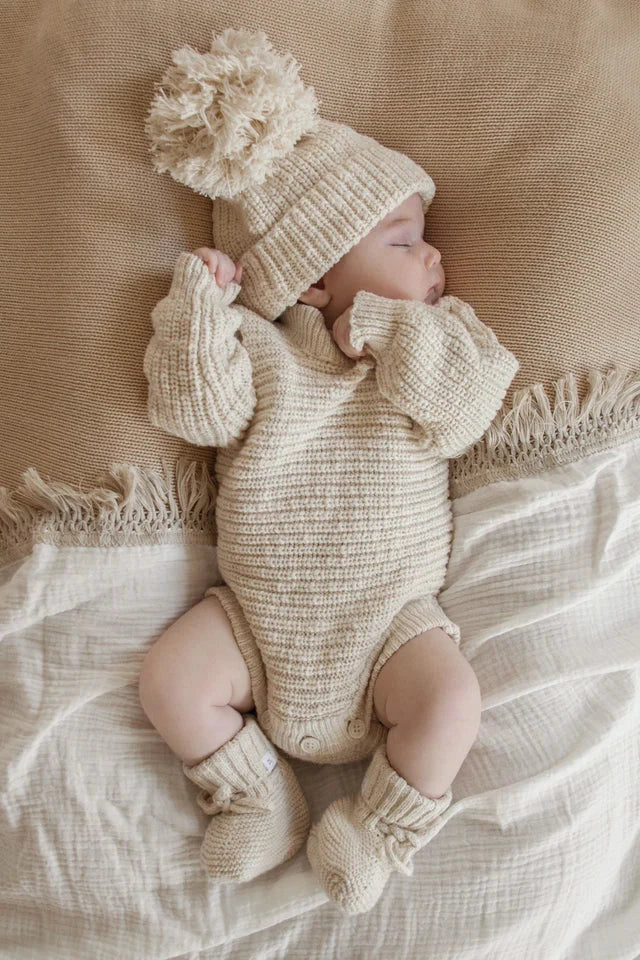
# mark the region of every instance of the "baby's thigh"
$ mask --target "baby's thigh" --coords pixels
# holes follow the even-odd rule
[[[144,660],[140,678],[140,695],[142,700],[145,691],[151,695],[185,700],[185,704],[204,701],[213,706],[231,706],[243,713],[254,708],[249,672],[235,640],[230,621],[219,600],[214,595],[203,599],[174,622],[155,642]]]
[[[447,700],[464,699],[477,687],[477,680],[472,668],[450,636],[439,626],[416,635],[392,654],[379,671],[374,686],[374,710],[381,723],[388,728],[416,718],[435,701],[436,697]]]

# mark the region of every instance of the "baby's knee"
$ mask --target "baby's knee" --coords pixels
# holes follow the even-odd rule
[[[152,722],[158,715],[192,713],[206,707],[227,705],[232,694],[231,680],[220,663],[205,659],[202,654],[197,655],[188,632],[183,634],[174,624],[154,642],[143,660],[138,681],[138,694],[142,708]]]
[[[442,694],[433,706],[430,721],[431,725],[443,731],[451,742],[456,742],[467,751],[478,737],[481,721],[481,694],[478,679],[472,668],[467,663],[467,668],[462,667],[444,688]]]
[[[166,710],[176,692],[176,678],[172,668],[172,660],[163,633],[153,644],[143,660],[138,680],[138,694],[141,705],[145,713],[152,722],[161,710]]]
[[[460,708],[467,707],[470,713],[479,715],[481,711],[481,691],[477,676],[471,665],[461,653],[457,662],[457,667],[452,681],[449,686],[450,696],[453,703]]]
[[[465,658],[461,654],[452,659],[437,677],[437,682],[430,685],[428,696],[407,698],[405,712],[411,715],[412,725],[431,727],[435,724],[439,724],[444,728],[460,728],[466,731],[465,736],[477,735],[480,726],[482,702],[480,686],[474,670]]]

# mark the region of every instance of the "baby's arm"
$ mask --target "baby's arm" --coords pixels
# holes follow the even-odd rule
[[[240,284],[231,278],[240,278],[241,272],[226,255],[208,248],[201,248],[195,253],[182,253],[176,263],[171,287],[167,296],[157,304],[152,313],[153,336],[147,347],[144,359],[144,372],[149,382],[148,415],[153,424],[196,445],[224,446],[234,439],[239,439],[253,415],[256,402],[250,358],[236,335],[242,319],[242,312],[230,305],[240,291]]]
[[[453,296],[441,297],[434,306],[418,301],[389,299],[361,290],[355,297],[350,316],[350,343],[357,352],[366,346],[376,360],[376,378],[381,393],[423,428],[438,454],[446,459],[458,456],[479,439],[491,423],[518,368],[516,357],[500,344],[493,331],[480,321],[469,304]]]

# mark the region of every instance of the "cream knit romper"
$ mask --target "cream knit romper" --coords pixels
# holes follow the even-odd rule
[[[234,302],[241,288],[234,281],[219,289],[204,263],[192,253],[179,256],[169,294],[153,309],[153,333],[143,364],[149,384],[149,417],[156,425],[195,444],[216,447],[217,564],[226,586],[211,587],[230,618],[236,641],[248,667],[258,722],[273,743],[290,755],[315,762],[343,763],[368,757],[387,734],[373,712],[373,685],[383,664],[407,639],[439,625],[459,644],[459,631],[435,600],[445,578],[452,534],[447,463],[481,437],[498,410],[519,363],[465,302],[447,295],[432,306],[417,301],[391,300],[362,290],[355,297],[350,336],[356,350],[366,344],[371,354],[355,361],[340,353],[318,308],[297,303],[273,323]]]

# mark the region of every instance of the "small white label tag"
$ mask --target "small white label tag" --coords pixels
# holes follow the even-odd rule
[[[262,762],[268,772],[271,772],[277,764],[277,757],[270,753],[266,753],[262,758]]]

